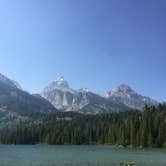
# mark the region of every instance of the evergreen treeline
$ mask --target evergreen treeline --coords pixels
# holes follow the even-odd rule
[[[41,123],[35,124],[28,127],[18,127],[16,131],[10,132],[5,132],[0,134],[0,142],[4,144],[36,144],[40,143],[45,144],[77,144],[75,145],[84,144],[100,144],[119,145],[137,147],[166,147],[166,104],[161,105],[161,103],[157,108],[153,107],[145,107],[143,111],[139,111],[117,112],[102,114],[92,115],[87,115],[72,113],[63,113],[47,115],[42,121]]]

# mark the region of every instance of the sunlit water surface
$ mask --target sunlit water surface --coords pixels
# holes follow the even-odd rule
[[[158,149],[150,149],[146,150],[136,149],[127,149],[117,148],[109,146],[41,146],[43,145],[28,146],[0,145],[0,166],[119,166],[120,162],[126,161],[127,162],[135,162],[137,166],[166,166],[166,150]]]

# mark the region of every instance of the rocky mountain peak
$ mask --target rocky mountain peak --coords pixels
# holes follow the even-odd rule
[[[72,89],[70,89],[68,82],[65,80],[63,76],[60,77],[56,79],[52,82],[45,88],[44,87],[44,92],[48,93],[49,92],[57,90],[66,91],[72,91]]]
[[[45,88],[41,95],[51,103],[58,109],[62,110],[73,111],[82,109],[87,106],[91,109],[93,109],[90,107],[95,107],[97,110],[96,105],[98,105],[102,111],[102,109],[109,111],[109,110],[113,110],[119,108],[130,108],[139,109],[143,108],[146,104],[149,105],[156,105],[157,102],[147,97],[145,97],[137,93],[131,87],[126,84],[122,84],[120,85],[116,88],[112,90],[106,91],[104,95],[96,94],[92,92],[90,92],[87,88],[83,88],[78,90],[71,89],[69,86],[67,81],[61,76],[50,84],[50,85]]]
[[[62,76],[58,78],[53,82],[53,85],[58,88],[69,88],[68,82],[65,80],[63,76]]]
[[[112,90],[112,94],[117,93],[126,93],[124,94],[128,93],[130,94],[131,93],[136,93],[129,85],[125,84],[122,84],[120,85],[116,88]]]

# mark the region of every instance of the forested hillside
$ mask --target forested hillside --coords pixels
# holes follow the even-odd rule
[[[69,112],[67,113],[59,113],[49,114],[43,118],[42,122],[38,124],[34,124],[28,127],[23,127],[19,126],[15,131],[11,132],[7,132],[1,133],[0,138],[0,142],[6,144],[39,144],[37,143],[46,144],[102,144],[119,145],[137,147],[166,147],[166,104],[161,105],[161,103],[157,108],[153,107],[145,107],[144,110],[140,111],[117,112],[101,114],[92,115],[88,115]]]

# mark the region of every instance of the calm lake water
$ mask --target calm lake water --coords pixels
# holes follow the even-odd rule
[[[166,166],[166,150],[159,150],[155,149],[151,150],[127,149],[122,149],[116,148],[109,146],[38,146],[40,145],[32,146],[16,146],[0,145],[0,166],[118,166],[120,162],[125,161],[131,162],[135,162],[137,166]]]

